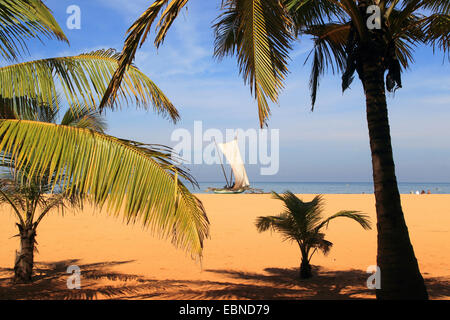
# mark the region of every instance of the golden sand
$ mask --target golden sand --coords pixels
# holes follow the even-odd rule
[[[326,195],[325,217],[343,209],[362,211],[369,214],[374,224],[373,230],[365,231],[356,222],[345,219],[335,219],[326,231],[327,237],[334,245],[329,255],[316,254],[311,261],[316,274],[314,278],[300,281],[297,277],[300,255],[297,245],[282,241],[278,234],[268,232],[259,234],[253,223],[258,216],[277,214],[282,211],[282,203],[266,195],[210,195],[200,194],[200,198],[205,205],[211,224],[211,238],[205,242],[204,258],[201,264],[195,262],[183,252],[176,249],[167,241],[157,239],[137,225],[127,226],[117,219],[87,207],[81,212],[66,211],[64,218],[56,213],[47,217],[38,228],[37,238],[39,251],[36,255],[35,282],[31,285],[20,285],[13,287],[10,282],[15,252],[19,245],[16,233],[14,216],[6,205],[1,208],[0,223],[0,299],[132,298],[137,299],[326,299],[374,298],[374,291],[366,289],[367,267],[376,264],[376,237],[374,195]],[[421,271],[426,281],[431,299],[450,299],[450,195],[402,195],[402,202],[409,231]],[[68,290],[66,284],[68,276],[66,270],[68,265],[78,265],[81,269],[81,290]],[[310,200],[313,195],[303,195],[303,200]]]

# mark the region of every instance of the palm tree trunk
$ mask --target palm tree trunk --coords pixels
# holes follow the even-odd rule
[[[308,259],[302,258],[299,275],[301,279],[305,279],[313,277],[312,276],[312,272],[310,263],[309,263]]]
[[[31,282],[34,263],[34,252],[35,238],[36,234],[34,228],[29,226],[25,227],[18,225],[19,229],[20,241],[20,252],[16,252],[16,259],[14,269],[15,274],[14,279],[14,283],[27,283]]]
[[[372,158],[373,175],[376,203],[378,240],[377,262],[381,275],[381,289],[376,291],[377,299],[427,299],[428,295],[410,240],[401,205],[400,195],[397,184],[392,150],[384,81],[384,69],[381,59],[372,57],[362,64],[362,77],[366,98],[366,108]]]
[[[305,248],[299,241],[300,252],[301,250],[302,258],[299,273],[299,275],[300,279],[304,279],[311,278],[312,276],[311,266],[309,262],[308,256],[310,251]]]

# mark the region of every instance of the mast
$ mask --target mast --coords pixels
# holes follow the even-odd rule
[[[250,186],[250,185],[243,161],[240,153],[237,139],[235,138],[234,140],[226,143],[222,143],[217,145],[221,150],[225,157],[229,162],[232,169],[231,179],[232,179],[234,175],[234,183],[231,181],[229,182],[233,184],[233,189],[239,189],[244,188]]]
[[[230,185],[227,178],[225,170],[223,165],[222,158],[219,154],[218,152],[218,148],[216,140],[214,139],[215,144],[217,153],[219,156],[219,158],[222,170],[223,173],[226,181],[227,187],[230,187]]]

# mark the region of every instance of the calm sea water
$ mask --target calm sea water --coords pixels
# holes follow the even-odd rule
[[[374,192],[373,186],[372,182],[362,183],[364,182],[340,183],[334,182],[330,183],[322,182],[318,183],[310,182],[252,182],[252,187],[264,190],[264,192],[268,192],[275,191],[279,193],[289,190],[295,193],[304,194],[360,194],[364,193],[368,194]],[[399,187],[400,193],[405,194],[413,193],[424,190],[426,191],[430,190],[432,194],[450,194],[450,183],[399,183]],[[224,186],[225,182],[200,182],[200,189],[189,188],[196,193],[205,193],[205,190],[209,187],[214,187],[219,188]]]

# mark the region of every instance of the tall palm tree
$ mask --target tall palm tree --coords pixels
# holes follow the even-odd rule
[[[265,125],[270,113],[268,99],[276,103],[288,70],[289,52],[294,41],[305,36],[314,38],[312,71],[310,81],[312,101],[314,107],[320,77],[329,69],[342,72],[342,86],[344,90],[349,86],[356,70],[363,85],[366,102],[366,108],[371,150],[377,215],[378,242],[377,263],[381,271],[381,289],[377,291],[377,298],[392,299],[427,299],[427,293],[410,240],[401,205],[395,172],[392,150],[385,91],[401,88],[401,71],[413,62],[414,46],[428,45],[449,55],[450,4],[448,0],[221,0],[221,13],[214,27],[216,32],[215,55],[219,58],[228,55],[235,55],[245,82],[249,84],[258,104],[260,126]],[[114,101],[128,66],[132,64],[137,49],[147,38],[153,24],[157,21],[155,43],[157,47],[162,44],[169,29],[181,10],[187,5],[188,0],[155,0],[134,24],[129,29],[117,70],[102,100],[101,108]],[[369,5],[378,5],[380,14],[381,29],[369,29],[367,9]],[[387,70],[386,82],[384,75]]]
[[[195,258],[201,258],[204,239],[208,236],[209,224],[203,205],[187,188],[183,182],[196,184],[196,180],[180,167],[178,159],[173,157],[169,148],[158,145],[149,145],[121,139],[88,128],[42,122],[24,115],[33,113],[37,106],[45,105],[57,111],[60,107],[57,98],[59,94],[71,106],[84,105],[91,110],[96,109],[118,65],[119,55],[112,50],[100,50],[75,56],[54,58],[16,63],[27,51],[26,42],[31,39],[53,38],[68,41],[48,8],[39,0],[0,0],[0,53],[6,62],[16,62],[0,68],[0,152],[3,159],[13,162],[20,181],[47,181],[54,188],[67,192],[69,197],[75,192],[88,196],[100,207],[106,206],[111,214],[117,215],[123,213],[126,222],[139,222],[161,237],[170,238],[174,245],[186,250]],[[178,111],[159,88],[135,66],[130,66],[124,74],[123,82],[118,90],[118,99],[106,106],[112,110],[131,103],[146,109],[152,108],[158,113],[175,122],[179,119]]]
[[[270,230],[282,233],[285,240],[296,242],[299,246],[302,257],[299,273],[299,278],[304,279],[312,277],[312,272],[310,262],[313,255],[320,249],[326,256],[333,245],[333,243],[325,239],[325,235],[322,231],[323,227],[328,227],[329,222],[336,218],[343,217],[351,219],[359,223],[365,229],[371,229],[369,217],[357,211],[341,211],[325,219],[322,218],[323,208],[323,199],[320,195],[315,197],[312,201],[308,202],[303,201],[289,190],[282,195],[272,191],[273,198],[284,201],[285,211],[277,216],[262,216],[257,219],[256,225],[259,232]]]

